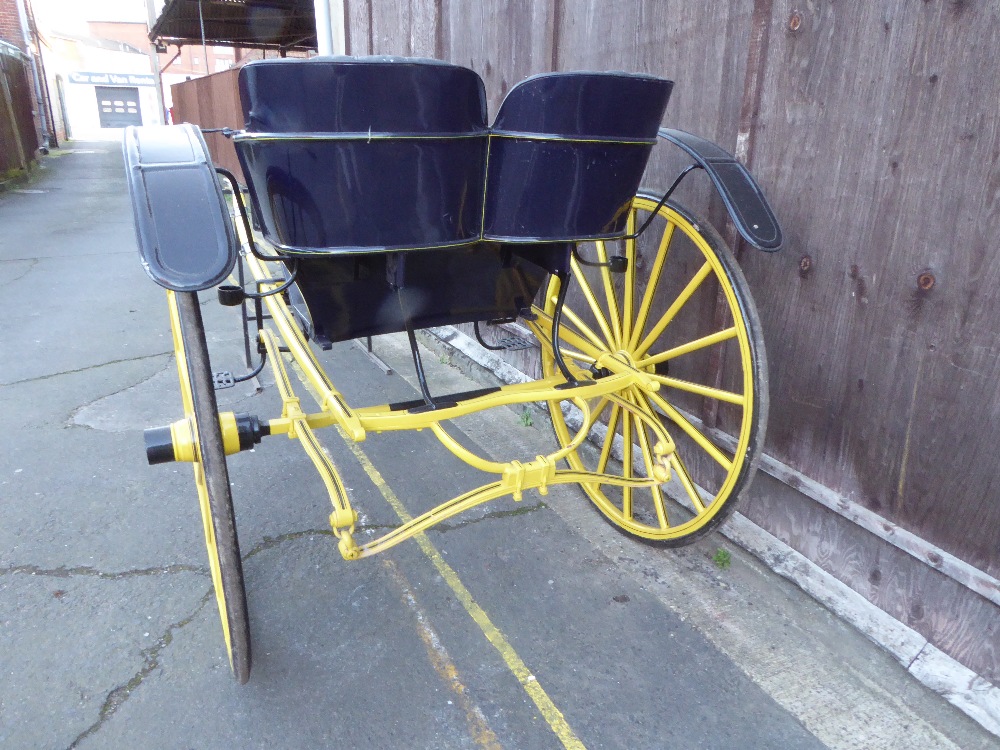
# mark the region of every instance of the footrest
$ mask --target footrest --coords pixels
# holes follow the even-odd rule
[[[511,335],[500,339],[494,345],[508,351],[514,351],[528,349],[534,347],[534,342],[518,336]]]
[[[230,388],[235,386],[236,382],[231,372],[227,371],[213,373],[214,390],[220,390]]]

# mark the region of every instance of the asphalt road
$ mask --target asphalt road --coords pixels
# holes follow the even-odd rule
[[[310,462],[294,442],[277,436],[229,460],[251,613],[254,665],[250,684],[239,687],[230,676],[207,568],[190,466],[146,466],[140,430],[181,417],[164,296],[139,267],[117,144],[77,144],[46,161],[44,172],[24,190],[0,196],[0,291],[5,317],[0,338],[0,557],[0,748],[559,748],[989,748],[997,741],[903,673],[895,663],[786,583],[732,549],[733,567],[721,571],[710,562],[721,536],[679,552],[654,551],[625,539],[599,521],[575,488],[495,501],[371,560],[343,562],[327,524],[330,504]],[[377,435],[354,447],[330,430],[320,434],[361,515],[359,539],[378,532],[484,481],[440,447],[429,432]],[[322,356],[334,381],[354,406],[414,398],[409,377],[381,374],[358,348],[343,343]],[[532,458],[549,435],[541,412],[527,428],[511,410],[459,421],[462,442],[500,458]],[[235,318],[204,295],[210,345],[218,369],[238,367],[241,349]],[[266,373],[260,383],[220,392],[221,408],[276,417],[281,404]],[[441,387],[470,387],[445,354],[434,352],[426,359]],[[377,343],[379,354],[404,373],[407,351],[392,339]]]

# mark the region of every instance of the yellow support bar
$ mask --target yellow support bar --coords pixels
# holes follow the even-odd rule
[[[282,402],[282,430],[275,430],[275,421],[269,423],[271,434],[287,434],[290,439],[297,439],[317,470],[326,488],[333,507],[329,522],[336,537],[340,540],[338,546],[344,559],[356,559],[359,550],[353,538],[353,534],[358,516],[351,506],[346,489],[332,460],[319,443],[310,425],[310,417],[302,412],[299,398],[295,395],[278,347],[278,343],[272,332],[265,330],[261,333]]]
[[[583,471],[555,469],[541,457],[524,465],[513,461],[509,471],[499,480],[463,494],[411,520],[380,538],[360,546],[358,554],[350,559],[366,558],[387,550],[445,520],[488,501],[517,492],[560,484],[593,483],[635,488],[658,485],[657,479],[626,479],[616,476]]]
[[[572,398],[590,400],[625,389],[638,382],[655,390],[658,386],[650,376],[618,363],[622,371],[597,380],[583,381],[584,384],[570,389],[558,388],[566,382],[559,373],[541,380],[501,387],[498,391],[463,401],[455,406],[426,411],[391,411],[387,405],[359,408],[355,412],[363,428],[370,432],[422,429],[447,420],[456,418],[491,408],[543,401],[560,401]]]

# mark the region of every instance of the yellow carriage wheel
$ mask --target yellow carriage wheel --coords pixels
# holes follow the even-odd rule
[[[203,323],[197,293],[168,293],[171,322],[181,392],[185,414],[193,432],[195,451],[194,470],[212,579],[233,676],[242,684],[248,681],[251,668],[251,650],[248,615],[241,559],[228,472]]]
[[[650,543],[681,547],[708,533],[729,516],[752,479],[763,442],[768,405],[766,360],[759,320],[743,274],[715,229],[671,201],[657,210],[658,198],[640,193],[633,203],[626,233],[631,234],[656,211],[648,230],[636,240],[581,243],[577,251],[583,261],[605,263],[615,255],[627,258],[627,267],[621,274],[573,260],[568,300],[563,310],[560,352],[571,371],[599,379],[604,373],[592,363],[608,352],[650,375],[660,388],[652,393],[633,387],[592,403],[591,440],[567,458],[571,468],[647,481],[642,486],[622,487],[596,482],[580,485],[604,517],[621,530]],[[549,402],[556,438],[565,446],[579,427],[579,413],[561,411],[561,402]],[[544,312],[553,315],[561,281],[553,275],[546,290]],[[649,482],[664,444],[669,450],[659,461],[670,469],[668,482]],[[551,347],[542,345],[542,366],[545,376],[559,372]]]

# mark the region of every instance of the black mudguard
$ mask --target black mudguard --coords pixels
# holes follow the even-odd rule
[[[220,284],[231,272],[238,256],[238,247],[226,202],[201,133],[196,126],[184,124],[172,126],[131,126],[125,129],[123,144],[127,178],[133,209],[138,248],[146,272],[158,284],[168,289],[184,292],[200,291]]]
[[[725,150],[713,142],[680,130],[661,128],[658,132],[659,136],[680,147],[708,174],[721,197],[738,231],[747,242],[760,250],[772,252],[780,248],[783,240],[780,226],[761,189],[747,169]]]

